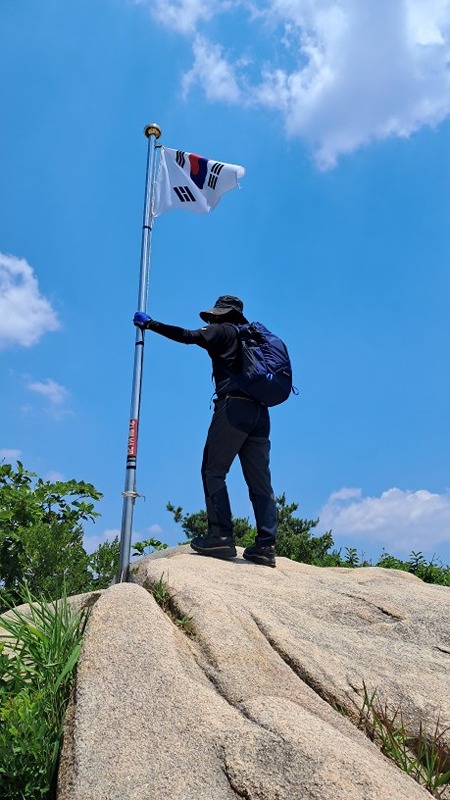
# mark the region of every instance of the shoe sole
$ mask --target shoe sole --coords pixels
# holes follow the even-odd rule
[[[237,556],[237,552],[235,548],[202,548],[191,544],[191,549],[198,553],[202,555],[215,557],[226,560],[235,558]]]
[[[250,562],[256,563],[256,564],[270,567],[274,568],[276,567],[276,563],[275,559],[271,560],[263,556],[252,555],[252,556],[247,555],[244,553],[243,555],[244,559]]]

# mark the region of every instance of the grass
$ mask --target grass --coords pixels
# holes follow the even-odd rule
[[[175,601],[175,595],[171,594],[169,586],[167,582],[164,578],[164,571],[158,580],[152,585],[151,590],[154,599],[161,608],[186,635],[192,638],[195,634],[195,630],[193,620],[191,616],[187,614],[180,614]]]
[[[444,739],[450,728],[443,728],[438,720],[432,734],[426,732],[421,721],[417,730],[413,733],[405,723],[404,716],[400,705],[392,709],[378,702],[376,689],[371,694],[363,683],[364,694],[357,725],[375,743],[380,747],[381,751],[411,777],[429,791],[434,798],[443,798],[450,797],[450,749]]]
[[[74,612],[65,596],[53,603],[34,598],[25,587],[22,597],[29,605],[25,613],[13,607],[6,616],[0,617],[0,797],[4,800],[50,800],[54,799],[58,760],[66,707],[81,647],[81,642],[87,615],[86,611]]]

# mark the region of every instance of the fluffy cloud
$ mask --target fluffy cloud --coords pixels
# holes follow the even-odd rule
[[[193,65],[183,79],[184,93],[197,84],[211,101],[263,106],[278,112],[283,119],[287,135],[300,137],[309,144],[320,168],[332,167],[339,157],[373,141],[394,137],[407,137],[424,126],[436,126],[450,113],[450,0],[368,0],[270,0],[255,7],[249,0],[226,2],[199,0],[177,0],[173,2],[158,1],[150,4],[157,19],[178,32],[193,37]],[[227,58],[224,47],[233,45],[232,33],[237,23],[244,34],[245,62],[239,53]],[[221,41],[208,40],[208,24],[217,13],[222,14]],[[231,15],[229,26],[225,14]]]
[[[64,482],[66,480],[64,475],[61,473],[57,471],[53,471],[51,470],[44,475],[44,479],[52,483],[60,482]]]
[[[152,525],[148,527],[148,532],[154,536],[158,536],[162,534],[163,533],[163,529],[160,525],[156,524],[152,524]]]
[[[409,554],[412,550],[424,550],[429,551],[441,543],[450,542],[450,491],[443,494],[433,493],[423,489],[415,491],[404,491],[397,488],[388,489],[378,497],[364,497],[361,489],[345,488],[332,494],[319,514],[321,523],[327,529],[331,528],[334,534],[340,536],[355,536],[368,541],[382,543],[387,549],[392,548]]]
[[[35,392],[47,398],[52,405],[60,405],[67,399],[68,395],[67,389],[63,386],[51,379],[48,378],[40,382],[29,382],[26,387],[31,391]]]
[[[139,0],[139,4],[145,5],[149,5],[155,18],[165,26],[184,34],[191,34],[200,22],[208,21],[218,13],[225,10],[230,6],[230,2],[220,2],[220,0],[175,0],[175,2],[167,2],[163,0]]]
[[[36,343],[45,332],[57,330],[60,326],[55,312],[52,308],[50,302],[40,293],[37,279],[30,265],[23,259],[19,259],[13,256],[0,253],[0,349],[12,345],[30,346]]]
[[[83,541],[83,545],[87,553],[91,554],[95,552],[101,544],[104,544],[107,540],[111,543],[116,536],[120,539],[120,529],[106,529],[103,534],[92,533],[84,535]]]
[[[0,460],[4,459],[8,462],[14,460],[20,459],[22,452],[18,449],[14,449],[0,448]]]
[[[234,103],[240,101],[241,95],[236,76],[236,68],[227,61],[222,48],[218,45],[212,45],[202,37],[197,36],[193,45],[194,63],[191,69],[184,75],[182,85],[183,93],[185,97],[194,83],[200,83],[208,100],[221,102]]]

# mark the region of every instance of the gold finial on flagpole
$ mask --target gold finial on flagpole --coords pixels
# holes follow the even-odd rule
[[[145,126],[144,131],[145,136],[150,139],[150,136],[154,135],[157,140],[160,136],[161,136],[162,132],[160,127],[155,123],[151,123],[151,124]]]

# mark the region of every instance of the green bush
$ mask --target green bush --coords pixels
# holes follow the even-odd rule
[[[409,572],[415,575],[427,583],[450,586],[450,567],[437,562],[433,559],[428,562],[421,552],[412,551],[408,560],[404,561],[383,552],[376,566]]]
[[[56,772],[66,707],[81,646],[81,642],[87,612],[74,612],[65,595],[54,603],[48,603],[42,598],[37,601],[26,587],[23,598],[29,605],[25,612],[13,607],[7,616],[0,617],[0,797],[4,800],[50,800],[54,797]]]
[[[69,595],[81,593],[109,586],[117,570],[119,554],[119,543],[117,537],[111,542],[103,542],[94,554],[88,555],[83,547],[84,522],[94,522],[99,515],[93,504],[101,499],[102,495],[92,484],[74,480],[53,482],[43,480],[25,469],[19,460],[15,468],[10,464],[0,463],[0,613],[10,606],[20,602],[20,588],[25,582],[35,596],[60,597],[64,585]]]

